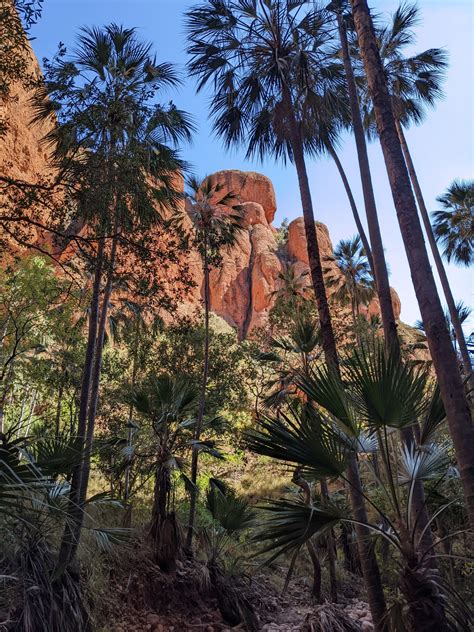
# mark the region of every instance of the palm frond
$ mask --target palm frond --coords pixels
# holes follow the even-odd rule
[[[211,479],[209,488],[206,492],[206,506],[213,517],[226,532],[230,535],[249,528],[253,526],[256,516],[255,510],[251,508],[248,502],[243,498],[238,497],[228,486],[222,484],[222,482],[215,479]]]
[[[271,554],[266,560],[267,565],[283,554],[290,552],[298,552],[304,544],[317,534],[324,533],[334,527],[341,519],[340,509],[335,506],[327,504],[323,506],[309,505],[298,500],[281,499],[272,501],[260,507],[266,518],[263,527],[252,537],[256,542],[268,543],[259,551],[258,555]]]
[[[358,416],[372,429],[384,427],[401,428],[412,425],[417,422],[429,405],[425,393],[427,376],[423,369],[406,364],[391,354],[387,353],[380,344],[376,342],[371,349],[364,348],[356,351],[345,363],[344,373]]]
[[[256,428],[245,433],[244,440],[248,449],[258,454],[264,455],[284,462],[302,466],[302,471],[305,477],[315,479],[339,476],[345,469],[349,451],[346,442],[342,441],[339,434],[333,430],[330,423],[329,424],[313,410],[300,413],[293,412],[291,408],[288,414],[282,413],[277,417],[261,415],[258,419]]]

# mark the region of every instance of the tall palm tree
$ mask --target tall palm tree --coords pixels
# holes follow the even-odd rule
[[[195,441],[199,441],[205,412],[206,396],[209,368],[209,329],[210,303],[210,271],[212,267],[219,267],[222,261],[222,250],[233,246],[239,231],[243,229],[243,218],[239,205],[235,203],[235,197],[232,191],[223,191],[224,185],[212,182],[212,178],[207,177],[201,183],[192,177],[188,182],[190,193],[186,196],[187,212],[192,224],[192,240],[201,257],[203,269],[204,283],[203,291],[204,303],[204,358],[202,379],[197,420],[194,437]],[[198,460],[199,452],[197,447],[193,449],[192,458],[191,477],[192,487],[188,528],[186,543],[187,549],[191,551],[194,528],[197,494],[196,488],[198,469]]]
[[[386,344],[399,356],[399,343],[397,335],[397,329],[391,296],[388,274],[373,187],[358,92],[357,82],[351,57],[347,30],[352,27],[350,14],[347,0],[333,0],[327,7],[328,11],[335,14],[340,42],[344,70],[349,100],[351,117],[358,158],[360,175],[369,232],[376,288],[380,303],[382,320]]]
[[[437,198],[443,209],[432,213],[433,228],[436,240],[444,247],[443,255],[449,263],[452,259],[455,264],[469,267],[473,264],[474,236],[474,180],[463,181],[455,180],[448,188],[445,193]]]
[[[349,45],[348,32],[354,29],[353,20],[347,0],[335,0],[329,5],[329,9],[335,12],[341,46],[341,50],[346,76],[355,139],[358,153],[360,170],[373,253],[376,287],[380,302],[382,321],[386,343],[393,353],[400,357],[400,345],[397,333],[390,288],[388,280],[388,273],[378,220],[363,127],[362,110],[358,92],[358,84],[363,77],[356,79]],[[422,483],[418,480],[415,484],[415,496],[414,509],[421,518],[419,522],[422,531],[428,520],[424,499],[424,493]],[[409,446],[414,442],[413,428],[401,428],[405,443]],[[432,546],[430,530],[424,530],[426,547]]]
[[[334,298],[342,303],[350,303],[354,327],[356,326],[361,304],[367,304],[374,295],[374,284],[369,264],[360,238],[357,234],[352,239],[342,240],[336,245],[333,256],[328,259],[336,263],[339,273],[331,276],[328,282],[328,287],[333,288]]]
[[[41,121],[55,113],[57,124],[44,140],[53,147],[53,156],[61,177],[76,195],[75,210],[81,225],[85,224],[94,244],[90,251],[90,263],[94,273],[86,353],[82,379],[77,436],[77,451],[85,450],[85,459],[74,471],[70,496],[72,520],[66,524],[58,567],[63,568],[74,558],[81,531],[83,513],[80,509],[86,497],[100,381],[103,346],[117,259],[122,239],[136,228],[146,229],[161,221],[161,208],[174,209],[181,195],[173,183],[174,173],[185,166],[175,149],[182,140],[189,140],[192,126],[187,115],[172,104],[163,106],[150,101],[161,88],[175,86],[180,82],[170,64],[157,64],[152,56],[151,45],[142,42],[137,38],[135,30],[112,24],[103,28],[81,29],[76,47],[69,55],[64,48],[45,68],[45,81],[35,96],[36,121]]]
[[[309,299],[308,295],[310,290],[307,278],[309,273],[306,269],[300,272],[296,269],[295,265],[291,263],[286,263],[282,271],[278,273],[277,278],[278,286],[270,295],[276,302],[281,301],[285,303],[291,311],[292,317],[295,311],[298,315],[306,303]]]
[[[380,503],[373,497],[370,505],[380,518],[366,523],[372,535],[378,535],[393,547],[396,552],[400,590],[406,601],[404,629],[414,632],[438,628],[447,632],[453,629],[446,615],[457,619],[459,604],[440,597],[446,588],[441,579],[434,576],[428,562],[435,549],[425,551],[410,510],[415,480],[442,480],[449,469],[449,454],[446,447],[436,442],[436,431],[444,421],[444,412],[437,388],[427,395],[427,375],[424,371],[404,363],[377,345],[372,350],[362,349],[347,357],[342,365],[343,380],[338,380],[324,366],[296,378],[296,386],[305,393],[313,407],[311,416],[292,409],[278,417],[261,415],[256,429],[246,433],[247,445],[253,451],[299,467],[300,475],[311,481],[326,477],[346,479],[345,472],[350,454],[378,454],[381,468],[372,467],[372,459],[365,460],[374,475],[375,484],[385,501]],[[332,528],[337,521],[353,524],[354,518],[331,503],[296,502],[282,498],[268,506],[269,523],[256,538],[267,542],[265,550],[272,553],[271,560],[284,552],[297,551],[313,535]],[[394,449],[390,430],[409,426],[418,421],[422,423],[423,444],[410,448],[400,444]],[[368,493],[371,485],[368,481],[363,492]]]
[[[403,4],[395,11],[389,24],[377,31],[380,53],[386,75],[388,88],[391,97],[397,130],[420,213],[451,317],[460,348],[465,375],[470,375],[471,371],[469,356],[461,324],[458,320],[455,302],[444,265],[436,243],[436,236],[432,228],[424,198],[404,131],[411,123],[420,124],[424,119],[427,106],[432,107],[438,98],[442,97],[442,86],[448,61],[446,53],[440,49],[429,49],[418,54],[405,56],[404,50],[415,43],[413,28],[418,20],[418,10],[415,5]],[[374,112],[370,98],[365,98],[365,122],[369,137],[376,135]],[[472,221],[468,216],[468,224]]]
[[[470,522],[474,527],[474,455],[472,448],[474,441],[474,429],[468,404],[457,366],[457,360],[446,325],[443,311],[438,295],[424,241],[410,180],[396,127],[391,98],[387,88],[387,82],[377,43],[376,34],[366,0],[351,0],[355,25],[371,98],[373,102],[376,122],[398,219],[409,263],[421,315],[426,328],[428,343],[436,372],[460,471]]]
[[[187,12],[186,27],[190,42],[188,46],[190,74],[199,79],[198,90],[212,82],[214,92],[211,105],[216,133],[223,138],[226,146],[245,144],[248,157],[269,155],[293,161],[297,170],[305,227],[310,271],[322,330],[322,343],[328,362],[337,367],[337,351],[325,289],[305,159],[305,118],[297,115],[310,103],[314,112],[320,107],[327,107],[332,95],[336,95],[338,82],[335,66],[329,58],[326,50],[330,37],[320,13],[307,7],[306,0],[209,0]]]
[[[212,81],[214,91],[212,102],[215,130],[228,146],[246,144],[248,156],[288,158],[294,163],[297,171],[307,244],[309,267],[319,315],[322,345],[327,363],[337,372],[338,358],[324,280],[305,159],[305,149],[314,151],[315,135],[306,133],[305,126],[314,124],[316,111],[330,107],[334,95],[334,109],[339,107],[340,82],[337,68],[327,51],[331,36],[322,13],[308,8],[305,0],[209,0],[187,13],[186,27],[190,41],[188,51],[191,56],[189,64],[190,73],[199,78],[198,91]],[[367,545],[365,528],[361,527],[358,532],[361,561],[373,617],[379,631],[383,630],[386,610],[379,569],[373,550]],[[367,517],[357,463],[353,457],[349,465],[349,475],[352,481],[351,498],[355,513],[362,523]],[[313,115],[307,118],[300,115],[309,108]]]

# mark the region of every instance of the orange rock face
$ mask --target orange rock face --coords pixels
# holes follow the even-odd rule
[[[27,181],[31,181],[38,176],[44,177],[49,174],[48,164],[49,160],[49,154],[45,144],[38,141],[52,128],[53,122],[40,125],[33,125],[31,121],[33,113],[29,103],[29,95],[26,89],[20,84],[10,86],[10,94],[4,100],[0,98],[0,119],[4,121],[7,127],[6,133],[0,137],[0,174]],[[32,52],[29,64],[28,73],[33,78],[37,78],[40,74],[39,65]]]
[[[273,185],[269,178],[261,174],[254,172],[245,172],[237,170],[224,170],[211,175],[211,181],[223,184],[226,190],[234,193],[237,199],[241,202],[255,202],[259,204],[263,207],[266,219],[269,224],[273,221],[277,206]]]
[[[395,289],[391,287],[390,289],[394,314],[396,320],[400,320],[401,306],[401,302],[399,297]],[[367,306],[366,311],[368,317],[376,316],[380,316],[380,305],[378,297],[374,297]]]
[[[289,224],[288,231],[288,254],[291,259],[295,261],[301,261],[308,264],[308,258],[304,222],[303,217],[298,217]],[[333,248],[328,229],[324,224],[316,221],[316,229],[319,248],[322,261],[326,258],[332,255]]]
[[[272,224],[277,207],[274,189],[270,179],[259,173],[234,170],[224,170],[211,175],[211,181],[221,183],[226,191],[232,191],[243,209],[245,230],[239,233],[234,247],[223,253],[222,266],[212,270],[210,280],[212,310],[237,329],[240,337],[246,337],[254,328],[265,326],[279,286],[279,275],[287,263],[292,262],[297,275],[307,270],[308,260],[303,219],[298,217],[289,224],[287,248],[278,250],[277,231]],[[48,126],[36,127],[30,124],[32,113],[28,100],[29,96],[23,87],[17,86],[12,89],[11,97],[6,103],[0,104],[4,118],[8,121],[8,130],[4,138],[0,138],[0,174],[32,182],[50,175],[48,153],[41,139],[48,130]],[[201,303],[203,278],[201,261],[198,253],[194,250],[183,256],[183,267],[195,281],[195,287],[189,290],[183,304],[183,312],[189,313]],[[323,266],[331,268],[336,265],[328,260],[332,252],[332,244],[327,227],[320,223],[316,223],[318,240]],[[176,263],[164,272],[163,287],[167,283],[174,284],[181,267]],[[369,315],[380,313],[378,302],[375,298],[366,309]],[[400,317],[400,301],[396,292],[392,290],[396,318]],[[40,73],[37,61],[32,54],[32,73]],[[306,278],[309,286],[309,274]]]

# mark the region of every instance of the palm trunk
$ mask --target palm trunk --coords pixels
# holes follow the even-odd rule
[[[3,392],[0,398],[0,434],[3,434],[5,430],[4,426],[5,412],[6,405],[9,392],[10,386],[13,380],[14,372],[14,361],[12,361],[9,366],[8,371],[6,375],[3,380]]]
[[[60,426],[62,407],[64,389],[64,385],[65,384],[61,383],[59,388],[58,395],[58,399],[56,411],[55,422],[55,438],[58,439],[60,432]]]
[[[135,385],[138,367],[138,358],[139,338],[140,322],[137,317],[135,336],[135,340],[132,365],[131,385],[133,390]],[[127,511],[127,516],[129,513],[128,501],[130,493],[130,478],[132,461],[131,456],[128,456],[124,476],[124,501]],[[132,445],[133,429],[132,423],[134,407],[133,403],[131,403],[129,409],[127,436],[127,447],[130,449]]]
[[[388,632],[389,628],[387,618],[387,613],[385,600],[380,573],[369,529],[360,524],[355,524],[360,561],[375,632]],[[350,458],[347,473],[352,508],[355,520],[364,523],[368,523],[368,518],[364,500],[356,455],[354,453]]]
[[[17,437],[19,438],[21,434],[21,429],[24,415],[26,407],[26,403],[29,396],[29,388],[27,387],[23,395],[18,422]]]
[[[25,431],[25,437],[28,437],[33,417],[37,399],[38,392],[37,389],[34,389],[30,405],[30,409]]]
[[[312,541],[307,539],[306,545],[313,567],[313,576],[312,595],[314,599],[317,603],[321,603],[321,595],[322,573],[321,564],[318,557],[316,550]]]
[[[357,91],[348,44],[346,32],[342,17],[338,12],[337,17],[338,27],[351,112],[352,124],[355,138],[365,206],[373,259],[376,286],[380,304],[383,328],[387,347],[399,356],[399,345],[390,289],[388,274],[373,188],[364,130],[361,115]]]
[[[104,247],[103,238],[99,242],[90,309],[88,337],[81,386],[77,432],[75,443],[75,448],[78,453],[83,452],[86,438],[87,420],[94,355],[99,316],[100,293],[103,267]],[[58,558],[58,568],[61,573],[69,563],[74,540],[73,524],[80,520],[79,496],[82,467],[82,459],[73,469],[69,494],[68,513],[69,519],[66,521]]]
[[[355,139],[356,143],[369,230],[373,251],[377,292],[379,299],[386,346],[390,353],[400,356],[400,345],[398,339],[385,257],[373,189],[369,162],[357,91],[343,18],[339,13],[337,17],[339,35],[341,43]],[[424,500],[424,491],[421,481],[416,481],[413,499],[413,513],[419,529],[423,529],[429,520]],[[413,444],[413,431],[410,427],[402,431],[403,442],[408,445]],[[431,531],[426,530],[421,544],[428,548],[432,545]]]
[[[453,628],[447,620],[442,599],[436,584],[430,575],[430,571],[427,567],[419,565],[417,556],[412,548],[405,545],[405,563],[400,578],[400,589],[407,602],[406,614],[404,621],[408,632],[431,632],[435,630],[439,632],[453,632]]]
[[[347,177],[338,155],[333,146],[328,142],[326,145],[328,152],[335,163],[344,186],[353,215],[359,235],[361,239],[372,274],[375,279],[375,272],[372,254],[370,244],[361,221],[355,200]]]
[[[444,265],[435,239],[424,199],[404,133],[400,123],[396,118],[395,122],[405,161],[423,222],[425,230],[443,290],[450,316],[451,321],[459,347],[465,374],[472,380],[472,371],[470,358],[461,324]]]
[[[330,585],[331,599],[333,603],[337,603],[338,601],[337,579],[336,572],[336,559],[334,537],[334,533],[332,529],[326,539],[328,558],[328,564],[330,580]],[[322,500],[327,501],[329,498],[329,492],[326,479],[322,478],[320,482]]]
[[[155,478],[154,493],[150,531],[154,543],[155,551],[157,550],[159,543],[161,528],[167,516],[167,502],[170,488],[169,471],[165,463],[165,458],[160,456],[160,461],[156,468]]]
[[[80,537],[84,515],[83,509],[87,493],[90,471],[90,465],[99,393],[103,351],[109,304],[111,295],[118,242],[118,217],[114,223],[114,233],[110,254],[108,275],[101,307],[94,358],[86,433],[86,437],[78,499],[79,508],[78,519],[74,526],[74,536],[70,559],[74,559]]]
[[[203,371],[200,400],[194,438],[197,442],[200,438],[205,410],[206,395],[209,367],[209,324],[210,302],[209,270],[208,251],[207,240],[205,240],[204,249],[204,321],[205,328],[204,357]],[[188,526],[186,541],[186,549],[189,555],[192,553],[192,543],[194,532],[194,528],[197,498],[197,484],[198,464],[199,450],[194,446],[192,450],[191,481],[193,486],[191,490]]]
[[[305,164],[303,148],[295,116],[291,106],[290,95],[286,94],[287,112],[290,124],[291,143],[295,165],[297,169],[305,226],[311,274],[318,307],[322,336],[323,348],[327,364],[338,370],[339,365],[329,309],[326,296],[313,213],[311,197]],[[363,573],[376,632],[386,632],[388,626],[385,622],[386,614],[385,600],[377,562],[374,551],[367,540],[368,530],[361,527],[358,533],[358,543]],[[355,456],[348,473],[351,484],[351,499],[354,512],[358,520],[367,519],[357,462]]]
[[[426,332],[431,355],[437,376],[458,463],[471,526],[474,526],[474,453],[472,449],[474,442],[474,430],[470,412],[458,368],[456,355],[454,351],[437,291],[425,245],[412,189],[395,123],[390,96],[387,89],[383,66],[379,54],[374,30],[366,0],[351,0],[353,14],[370,93],[373,101],[378,131],[402,236],[404,242],[416,294]]]
[[[300,187],[300,192],[304,216],[309,259],[312,278],[318,304],[318,310],[323,338],[323,348],[327,364],[338,370],[339,365],[330,315],[325,291],[311,199],[301,139],[294,114],[291,107],[287,107],[290,124],[291,144]],[[377,562],[374,551],[367,539],[369,534],[367,529],[360,527],[358,531],[358,544],[362,568],[372,615],[376,632],[386,632],[387,628],[386,620],[386,608],[384,594]],[[348,471],[348,476],[351,483],[351,503],[357,520],[367,521],[367,515],[365,507],[357,461],[354,456]],[[286,95],[287,105],[291,106],[289,94]],[[324,319],[324,330],[322,317]]]
[[[312,282],[316,300],[322,336],[322,345],[327,364],[332,367],[338,367],[338,359],[336,345],[325,287],[314,216],[301,136],[291,102],[291,98],[288,88],[284,87],[283,94],[289,125],[290,141],[298,178],[307,244],[308,259]]]

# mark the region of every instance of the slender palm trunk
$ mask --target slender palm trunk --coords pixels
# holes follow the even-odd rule
[[[28,418],[25,431],[25,437],[27,437],[29,433],[34,413],[38,394],[38,390],[34,389],[30,405],[30,409]]]
[[[64,385],[61,381],[58,392],[58,400],[56,409],[55,422],[55,439],[59,438],[62,407],[64,389]]]
[[[322,337],[322,344],[327,364],[333,367],[338,367],[338,358],[335,340],[326,292],[313,210],[311,195],[304,156],[303,145],[297,122],[294,113],[288,88],[284,87],[283,94],[290,130],[290,141],[298,178],[307,244],[308,259],[311,277],[317,305]]]
[[[328,142],[326,145],[328,152],[335,163],[344,186],[357,228],[360,237],[363,245],[372,274],[375,279],[375,272],[371,248],[369,241],[362,224],[355,200],[347,177],[342,164],[337,153],[332,145]]]
[[[104,243],[102,238],[99,242],[93,286],[89,319],[88,335],[79,402],[79,409],[75,447],[77,452],[83,453],[86,438],[87,420],[94,356],[99,317],[100,294],[103,268],[104,250]],[[82,459],[73,469],[69,494],[68,515],[69,519],[66,521],[58,558],[58,569],[62,572],[69,563],[74,540],[73,526],[80,518],[79,496],[82,467]]]
[[[337,18],[350,104],[354,133],[358,156],[363,191],[374,261],[376,286],[379,299],[386,346],[390,352],[400,357],[400,346],[398,337],[382,240],[374,195],[365,137],[359,103],[346,32],[342,16],[338,13]],[[414,516],[421,530],[429,519],[424,501],[424,493],[421,481],[416,481],[413,502]],[[410,427],[402,431],[403,441],[409,446],[413,441],[413,431]],[[431,533],[426,529],[423,540],[427,547],[432,546]]]
[[[355,528],[360,561],[375,632],[388,632],[389,628],[388,624],[385,598],[379,569],[369,529],[361,524],[356,524]],[[347,477],[352,508],[355,520],[361,523],[368,523],[368,517],[362,491],[362,487],[356,455],[354,453],[350,458],[347,471]]]
[[[194,436],[194,438],[197,442],[200,438],[205,410],[206,396],[209,367],[209,327],[210,297],[208,248],[207,241],[205,238],[203,263],[204,273],[204,321],[205,331],[203,372],[197,421]],[[191,480],[193,486],[191,490],[188,526],[186,541],[186,548],[189,555],[192,551],[192,543],[194,532],[194,528],[197,498],[197,485],[198,463],[199,453],[198,448],[194,446],[192,451]]]
[[[383,68],[378,49],[374,30],[366,0],[351,0],[358,38],[375,112],[377,127],[401,232],[405,246],[415,290],[426,332],[431,355],[437,376],[458,463],[471,526],[474,526],[474,437],[474,429],[456,358],[437,291],[424,241],[410,180],[397,131]]]
[[[305,226],[311,274],[317,302],[321,328],[324,354],[327,364],[338,370],[339,364],[330,314],[326,296],[313,213],[311,197],[305,164],[303,148],[295,116],[291,108],[291,102],[287,94],[287,102],[289,106],[287,110],[290,124],[291,143],[295,165],[297,169]],[[361,527],[358,533],[358,544],[362,567],[374,624],[376,632],[385,632],[388,628],[384,622],[386,615],[386,607],[380,575],[375,554],[368,539],[369,531]],[[355,516],[359,520],[367,519],[357,461],[354,456],[354,460],[349,469],[348,476],[351,483],[351,500]]]
[[[461,324],[446,272],[433,232],[428,213],[416,172],[401,124],[397,118],[395,122],[406,164],[424,226],[426,235],[429,243],[448,308],[451,321],[459,347],[465,374],[472,380],[472,370],[470,358]]]
[[[388,274],[372,182],[366,142],[355,81],[343,17],[337,13],[338,29],[342,52],[351,112],[352,123],[356,145],[367,220],[371,245],[377,292],[379,299],[385,339],[388,348],[394,353],[399,354],[399,347],[396,324],[392,302]]]
[[[3,434],[5,429],[4,427],[5,419],[5,410],[7,402],[7,398],[10,390],[10,387],[13,381],[14,371],[14,359],[8,367],[6,375],[0,383],[3,385],[3,390],[2,394],[0,398],[0,434]]]
[[[328,563],[330,582],[331,601],[336,604],[338,601],[337,578],[336,573],[336,553],[333,530],[332,529],[326,539],[328,559]],[[322,478],[320,482],[322,500],[327,501],[329,498],[329,492],[326,479]]]
[[[132,462],[132,457],[128,454],[124,477],[124,493],[123,495],[127,513],[127,521],[129,522],[131,518],[130,512],[131,508],[127,506],[130,494],[130,478]],[[135,341],[133,354],[131,384],[132,389],[134,389],[136,381],[138,366],[138,356],[139,340],[140,322],[138,318],[137,319],[135,333]],[[131,402],[129,409],[127,435],[127,448],[131,449],[132,444],[133,430],[132,424],[133,420],[134,405]]]
[[[170,482],[169,469],[166,464],[166,462],[169,456],[164,449],[163,443],[159,449],[160,454],[158,463],[156,469],[155,478],[154,493],[150,531],[156,551],[158,547],[161,533],[161,528],[164,523],[167,516],[167,508],[170,489]]]
[[[103,352],[109,305],[111,296],[118,243],[118,219],[116,218],[114,225],[114,230],[109,260],[109,269],[101,307],[96,341],[92,376],[84,453],[78,498],[79,510],[78,519],[74,526],[74,536],[70,559],[74,559],[80,537],[84,515],[83,509],[87,493],[90,471],[90,466],[98,402]]]
[[[19,438],[21,434],[21,428],[25,411],[26,407],[27,400],[29,396],[29,388],[27,387],[23,395],[22,400],[20,412],[18,422],[17,437]]]

